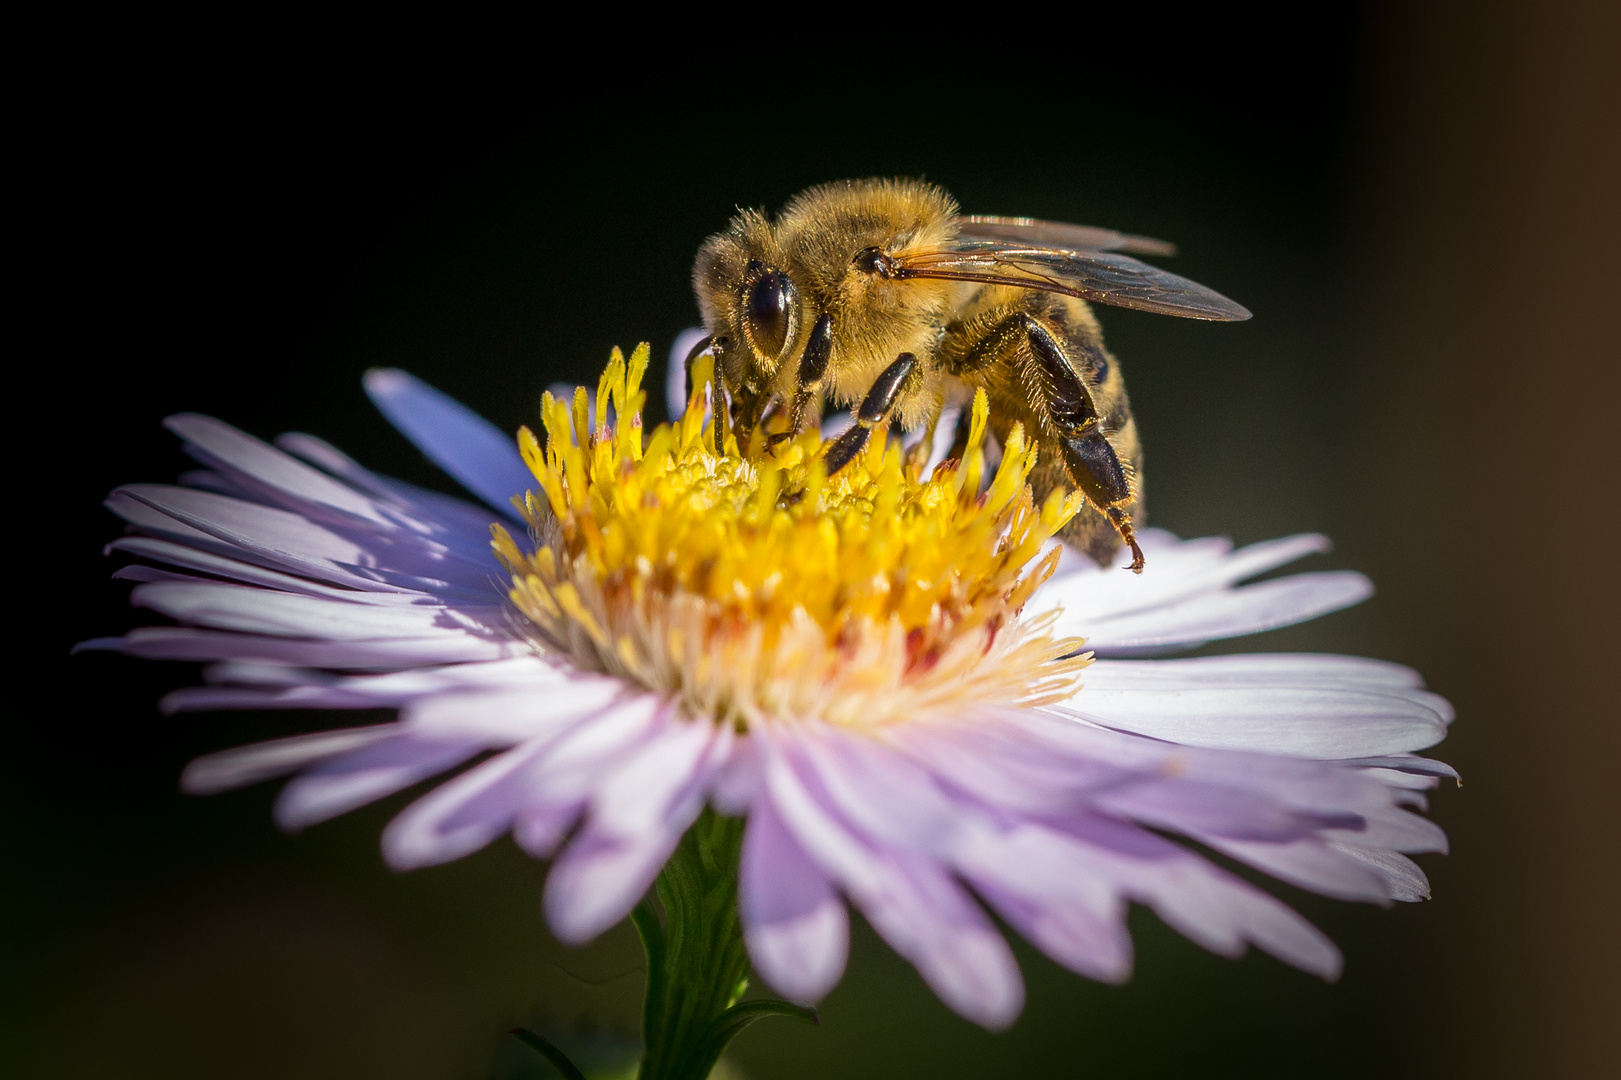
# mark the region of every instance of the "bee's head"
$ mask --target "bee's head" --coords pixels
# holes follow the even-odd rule
[[[770,223],[760,213],[746,210],[733,219],[727,230],[708,239],[701,247],[694,270],[694,285],[705,326],[714,338],[714,351],[730,386],[759,394],[769,389],[785,361],[796,353],[804,320],[800,291],[790,274]]]

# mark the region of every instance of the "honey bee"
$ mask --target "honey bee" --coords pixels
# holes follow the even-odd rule
[[[1059,487],[1079,489],[1087,502],[1060,534],[1067,543],[1107,566],[1124,543],[1133,551],[1130,569],[1140,573],[1145,562],[1133,526],[1142,521],[1142,451],[1119,365],[1105,348],[1091,302],[1199,319],[1227,321],[1248,319],[1249,311],[1205,287],[1122,254],[1172,255],[1171,244],[1103,229],[1012,217],[964,216],[948,192],[921,181],[879,179],[825,184],[800,193],[775,219],[747,209],[701,246],[692,276],[707,335],[688,359],[711,349],[731,424],[741,438],[784,439],[818,421],[823,405],[854,406],[851,426],[824,450],[830,476],[856,457],[874,431],[897,419],[907,429],[926,428],[928,447],[944,409],[983,387],[990,403],[990,428],[1001,441],[1019,423],[1040,453],[1030,481],[1038,500]],[[957,457],[968,439],[965,408],[955,436]]]

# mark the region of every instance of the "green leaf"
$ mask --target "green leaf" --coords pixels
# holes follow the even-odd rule
[[[523,1028],[513,1028],[509,1033],[545,1057],[566,1080],[585,1080],[584,1075],[562,1051],[548,1040],[534,1032]]]

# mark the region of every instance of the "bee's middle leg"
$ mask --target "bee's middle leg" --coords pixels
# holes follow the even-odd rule
[[[861,404],[854,412],[852,425],[829,446],[824,457],[828,476],[832,476],[850,463],[866,446],[872,430],[887,419],[899,396],[903,385],[917,368],[917,359],[913,353],[903,353],[877,377]]]

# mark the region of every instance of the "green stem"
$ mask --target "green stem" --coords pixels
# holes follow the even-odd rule
[[[684,837],[657,880],[656,893],[666,915],[662,923],[646,901],[632,915],[647,952],[648,978],[643,1023],[644,1054],[638,1080],[706,1080],[730,1038],[754,1020],[767,1015],[785,1015],[816,1022],[814,1011],[782,1002],[757,1000],[738,1004],[748,985],[748,961],[737,908],[738,867],[744,822],[706,810]]]

